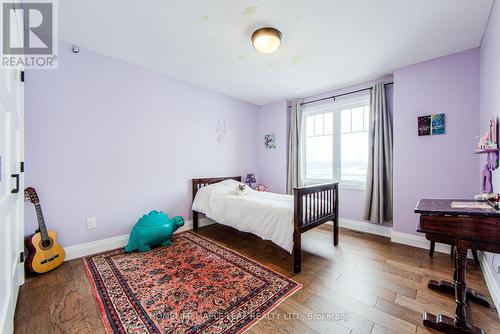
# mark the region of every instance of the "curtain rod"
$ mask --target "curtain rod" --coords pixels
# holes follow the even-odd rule
[[[369,87],[367,88],[361,89],[349,92],[331,96],[313,100],[305,102],[300,103],[300,105],[306,105],[311,103],[318,102],[330,99],[332,99],[335,101],[336,98],[344,96],[361,92],[371,90],[372,88],[373,87]],[[394,82],[388,82],[383,85],[386,86],[394,84]],[[288,106],[289,109],[292,106]]]

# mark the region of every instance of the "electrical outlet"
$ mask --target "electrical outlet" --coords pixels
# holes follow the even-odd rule
[[[500,266],[498,266],[497,269],[497,273],[500,273]]]
[[[92,218],[87,218],[86,222],[86,226],[88,230],[97,228],[96,227],[96,218],[94,217],[90,217]]]

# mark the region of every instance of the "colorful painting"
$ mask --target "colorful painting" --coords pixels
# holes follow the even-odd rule
[[[444,112],[439,114],[435,114],[431,116],[431,133],[432,135],[445,134],[445,116]]]
[[[418,117],[418,136],[436,135],[445,134],[445,116],[444,112],[439,114],[427,115]]]
[[[418,117],[418,135],[420,136],[424,136],[431,135],[431,116],[429,115],[425,116],[422,116]]]
[[[268,134],[266,135],[265,136],[265,148],[268,149],[276,149],[276,139],[275,134]]]

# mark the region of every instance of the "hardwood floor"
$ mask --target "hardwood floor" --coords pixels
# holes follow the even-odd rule
[[[431,291],[426,286],[428,279],[452,279],[452,261],[448,254],[436,253],[432,259],[425,250],[392,243],[386,238],[358,233],[341,229],[340,247],[333,248],[331,227],[325,226],[310,231],[302,235],[303,258],[301,274],[293,275],[292,256],[271,243],[221,225],[210,225],[200,229],[199,233],[210,238],[302,283],[303,288],[279,305],[265,318],[254,325],[247,333],[424,333],[435,332],[426,329],[420,320],[423,310],[454,315],[455,305],[452,297]],[[66,262],[59,268],[45,275],[29,279],[21,289],[15,319],[15,333],[104,333],[98,309],[80,259]],[[471,304],[474,324],[489,333],[500,333],[500,321],[495,310]],[[469,260],[467,281],[468,285],[490,297],[480,271],[473,262]]]

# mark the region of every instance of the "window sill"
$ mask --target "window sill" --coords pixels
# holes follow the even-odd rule
[[[343,190],[351,190],[360,191],[364,191],[366,187],[365,184],[350,183],[340,182],[340,189]]]
[[[309,180],[304,180],[304,186],[308,186],[315,185],[323,184],[333,182],[335,181],[324,179],[307,179]]]
[[[341,191],[342,190],[347,190],[364,191],[366,187],[367,186],[363,183],[344,182],[340,181],[339,183]],[[330,180],[314,180],[308,179],[310,180],[305,180],[304,183],[305,186],[321,184],[330,182],[334,182]]]

